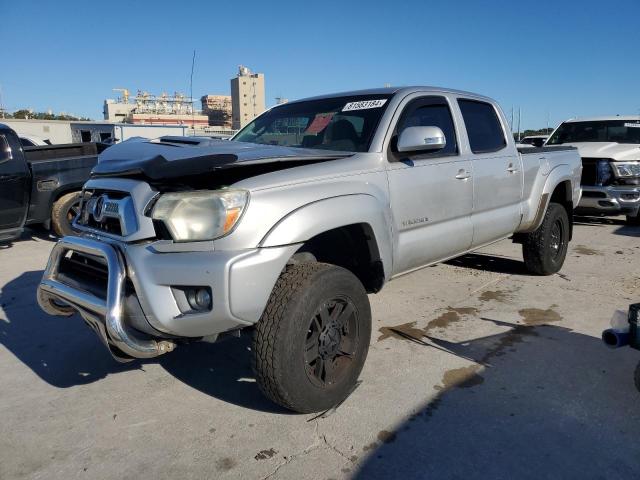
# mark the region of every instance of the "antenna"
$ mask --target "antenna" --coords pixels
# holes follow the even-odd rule
[[[549,134],[550,132],[550,126],[549,128],[550,118],[549,112],[547,109],[546,116],[546,129],[545,134]]]
[[[196,54],[196,50],[194,49],[193,51],[191,71],[190,78],[190,98],[192,114],[192,129],[195,135],[195,113],[193,101],[193,77],[195,61]]]

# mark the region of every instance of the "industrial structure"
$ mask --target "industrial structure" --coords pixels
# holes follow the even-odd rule
[[[153,95],[146,91],[138,90],[136,95],[132,96],[127,88],[116,88],[112,90],[120,93],[118,99],[104,99],[103,115],[104,120],[109,122],[148,125],[168,125],[189,126],[193,129],[209,130],[211,126],[217,131],[222,131],[226,134],[231,134],[236,130],[241,128],[265,111],[265,95],[264,74],[251,72],[249,68],[240,65],[237,76],[231,79],[231,95],[209,94],[201,97],[202,110],[196,112],[193,99],[181,93]],[[285,98],[278,98],[278,103],[287,102]]]
[[[253,73],[246,67],[241,65],[236,77],[231,79],[232,113],[233,111],[232,126],[233,129],[240,129],[259,115],[265,110],[265,97],[264,74],[260,73]]]
[[[227,95],[205,95],[201,97],[202,113],[208,116],[209,125],[212,126],[225,127],[231,129],[232,127],[232,97]]]
[[[164,92],[160,95],[155,95],[139,90],[131,102],[129,90],[125,88],[113,89],[122,93],[117,100],[109,99],[105,100],[103,113],[105,121],[152,125],[188,125],[192,127],[209,125],[208,117],[194,111],[193,99],[177,92],[170,96]]]
[[[265,111],[265,96],[264,73],[252,73],[246,66],[239,66],[238,75],[231,79],[231,95],[205,95],[201,97],[202,110],[196,112],[193,99],[181,93],[155,95],[139,89],[134,97],[127,88],[113,88],[120,95],[115,99],[105,99],[103,109],[104,121],[29,120],[11,119],[2,120],[21,134],[35,135],[50,141],[54,144],[77,142],[96,142],[113,141],[120,142],[135,137],[153,138],[164,135],[200,136],[227,138]],[[286,103],[286,99],[278,96],[277,103]]]

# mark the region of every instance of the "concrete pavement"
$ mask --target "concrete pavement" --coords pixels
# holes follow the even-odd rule
[[[276,479],[403,478],[638,478],[640,474],[640,397],[631,380],[640,352],[627,348],[610,352],[598,339],[614,311],[640,301],[640,228],[625,227],[621,219],[581,220],[576,226],[574,239],[562,275],[535,278],[524,271],[519,247],[505,240],[477,253],[401,277],[371,297],[374,323],[371,347],[358,389],[336,410],[323,417],[291,414],[270,403],[258,392],[250,367],[249,338],[231,339],[215,345],[192,344],[154,361],[117,365],[79,317],[55,318],[46,316],[36,305],[34,292],[53,242],[47,235],[29,233],[0,252],[0,479],[29,478],[272,478]]]

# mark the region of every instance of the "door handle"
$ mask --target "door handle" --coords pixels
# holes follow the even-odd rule
[[[455,177],[456,179],[463,180],[470,178],[471,175],[470,174],[467,170],[461,169],[460,169]]]
[[[518,171],[519,170],[512,165],[514,164],[509,164],[508,169],[507,167],[507,172],[512,173],[517,173]]]

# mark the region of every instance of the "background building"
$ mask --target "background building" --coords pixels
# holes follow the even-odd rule
[[[135,104],[119,102],[113,99],[107,99],[104,101],[103,112],[103,116],[104,120],[112,122],[125,122],[127,118],[135,108]]]
[[[240,129],[260,114],[265,110],[265,102],[264,75],[260,73],[252,73],[247,67],[239,66],[239,71],[237,77],[231,79],[232,114],[233,112],[232,125],[233,129]]]
[[[211,126],[225,127],[230,129],[232,126],[232,97],[227,95],[205,95],[201,97],[202,113],[208,116],[209,124]]]
[[[72,143],[71,121],[57,120],[14,119],[1,119],[0,123],[6,124],[20,135],[30,135],[38,137],[44,140],[48,140],[53,144]]]
[[[193,127],[200,126],[208,126],[208,117],[194,110],[192,99],[178,92],[170,95],[164,92],[157,96],[145,91],[138,90],[136,96],[131,100],[128,89],[113,89],[123,94],[117,100],[109,99],[105,100],[103,112],[104,119],[111,122],[117,122],[152,125],[188,125]]]

